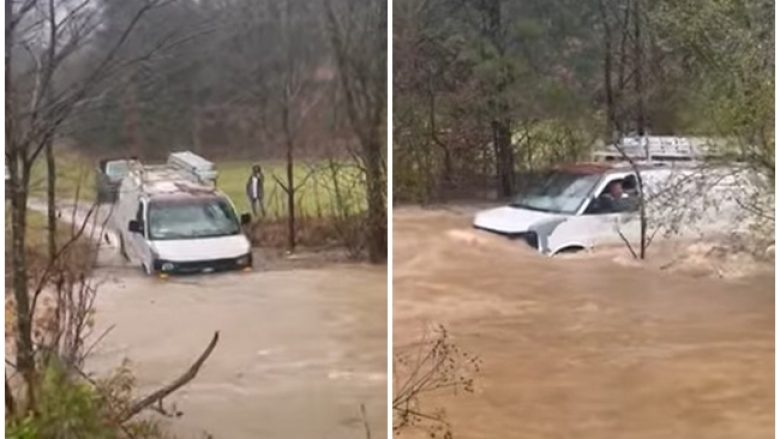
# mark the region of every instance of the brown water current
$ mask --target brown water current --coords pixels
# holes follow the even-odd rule
[[[138,380],[140,393],[149,392],[181,374],[203,350],[215,330],[221,331],[219,344],[195,380],[167,400],[184,413],[183,417],[166,423],[181,438],[202,438],[205,431],[217,438],[366,438],[365,423],[369,426],[372,438],[386,438],[386,267],[335,265],[327,268],[175,278],[164,281],[144,277],[135,269],[126,268],[98,273],[109,278],[100,288],[97,306],[97,333],[111,325],[116,325],[88,363],[89,369],[104,373],[127,357]],[[367,417],[361,416],[361,404],[365,405]]]
[[[443,323],[459,346],[483,360],[474,395],[443,393],[425,397],[423,404],[429,408],[444,408],[456,438],[697,438],[773,438],[774,408],[774,273],[765,271],[733,280],[677,274],[648,265],[619,264],[611,257],[546,258],[519,244],[471,230],[469,211],[434,209],[404,208],[394,210],[394,345],[399,351],[419,339],[427,325]],[[416,432],[407,431],[405,437],[415,437]]]

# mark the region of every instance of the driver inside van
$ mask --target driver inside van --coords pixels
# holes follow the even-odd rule
[[[638,206],[638,198],[635,193],[635,181],[630,177],[623,180],[617,180],[612,182],[608,185],[607,192],[605,195],[609,200],[610,207],[612,212],[629,212],[637,210]]]
[[[619,200],[623,199],[628,197],[628,194],[625,193],[623,189],[623,181],[617,180],[610,183],[608,187],[608,193],[615,202],[619,202]]]
[[[609,183],[604,191],[599,198],[600,200],[599,207],[600,205],[599,211],[606,213],[614,213],[624,211],[625,209],[628,196],[623,189],[623,180],[614,180]]]

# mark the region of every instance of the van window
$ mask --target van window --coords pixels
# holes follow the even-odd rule
[[[548,174],[539,182],[529,186],[527,190],[521,191],[509,206],[513,207],[555,213],[574,214],[584,203],[602,176],[598,174],[583,174],[555,171]]]
[[[113,181],[118,181],[125,177],[129,171],[129,163],[124,160],[117,160],[115,161],[111,161],[106,163],[105,168],[105,174]]]
[[[241,232],[240,224],[231,205],[224,199],[217,197],[206,197],[202,198],[190,198],[170,200],[154,200],[150,202],[148,212],[149,222],[148,229],[151,240],[190,239],[235,235]]]
[[[638,210],[639,204],[639,198],[637,181],[635,176],[631,175],[626,177],[616,178],[609,181],[602,192],[594,199],[590,200],[589,204],[584,214],[606,214],[632,212]]]

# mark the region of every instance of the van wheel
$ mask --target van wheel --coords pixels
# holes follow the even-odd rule
[[[563,248],[557,251],[553,256],[566,255],[571,255],[583,252],[586,248],[579,246],[571,246]]]

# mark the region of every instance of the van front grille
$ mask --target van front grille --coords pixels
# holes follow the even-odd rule
[[[241,265],[238,258],[228,258],[224,259],[220,259],[180,262],[166,261],[156,260],[154,265],[155,271],[162,272],[180,274],[194,274],[208,272],[216,272],[237,270],[251,266],[251,261],[249,265]],[[163,270],[164,264],[172,264],[174,268],[167,270]]]

